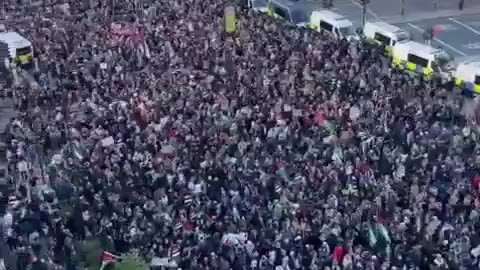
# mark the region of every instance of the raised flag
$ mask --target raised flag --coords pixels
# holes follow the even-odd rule
[[[99,269],[99,270],[103,270],[108,264],[113,263],[120,259],[120,256],[118,256],[114,254],[107,251],[103,251],[101,257],[101,263],[102,263],[100,268]]]
[[[181,221],[177,221],[175,225],[175,230],[179,230],[183,228],[183,223]]]
[[[229,6],[225,8],[224,13],[225,27],[225,31],[228,33],[234,33],[236,30],[236,21],[235,8],[231,6]]]
[[[143,26],[135,24],[128,24],[112,23],[110,26],[110,31],[111,41],[113,45],[123,45],[128,44],[133,45],[137,47],[142,47],[145,43],[144,30]]]
[[[177,257],[181,255],[181,249],[179,245],[174,245],[170,248],[169,253],[170,256],[168,257]]]
[[[184,205],[190,205],[193,201],[192,196],[190,194],[186,194],[185,196],[184,194]]]
[[[317,112],[315,115],[315,121],[317,124],[318,125],[323,127],[325,124],[325,120],[326,122],[325,116],[323,112]]]
[[[370,246],[375,249],[379,251],[383,251],[388,252],[389,248],[390,248],[391,240],[388,232],[385,226],[377,221],[378,222],[371,222],[368,226],[368,235]]]

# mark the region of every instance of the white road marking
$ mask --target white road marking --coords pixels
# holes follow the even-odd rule
[[[480,42],[476,42],[474,43],[470,43],[462,46],[470,50],[479,50],[480,48]]]
[[[469,21],[469,25],[472,27],[480,27],[480,21]]]
[[[369,9],[367,8],[367,13],[374,17],[375,19],[380,20],[379,16],[375,13]],[[354,0],[351,0],[352,4],[353,4],[361,9],[363,9],[363,5]],[[368,5],[366,6],[368,7]]]
[[[437,24],[436,23],[435,28],[438,29],[443,32],[444,31],[453,31],[458,29],[458,27],[453,24]]]
[[[454,51],[459,54],[463,56],[466,56],[466,54],[450,45],[439,39],[434,37],[433,39],[437,42],[448,48],[453,51]],[[418,31],[423,33],[424,31],[424,30],[417,26],[410,23],[407,23],[410,27]]]
[[[480,31],[476,30],[468,25],[464,23],[453,18],[449,18],[449,20],[460,25],[469,30],[478,35],[480,35]]]

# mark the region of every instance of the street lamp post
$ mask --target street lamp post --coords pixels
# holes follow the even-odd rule
[[[405,14],[405,0],[402,0],[401,13],[402,16],[406,15]]]
[[[333,0],[323,0],[322,2],[323,8],[332,8],[333,6]]]
[[[361,1],[362,5],[362,26],[365,26],[366,22],[367,10],[367,5],[369,4],[370,0],[363,0]]]

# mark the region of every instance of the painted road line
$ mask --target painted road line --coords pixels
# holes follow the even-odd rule
[[[375,13],[369,9],[367,7],[367,13],[374,17],[376,20],[380,20],[379,16]],[[363,5],[359,3],[354,0],[351,0],[352,4],[353,4],[361,9],[363,9]]]
[[[453,18],[449,18],[449,20],[460,25],[469,30],[478,35],[480,35],[480,31],[476,30],[468,25],[464,23]]]
[[[459,54],[463,56],[466,56],[466,54],[450,45],[439,39],[434,37],[433,39],[437,42],[450,49],[450,50],[454,51]],[[409,23],[406,24],[410,26],[410,27],[418,31],[423,33],[424,31],[424,30],[417,26],[413,24]]]

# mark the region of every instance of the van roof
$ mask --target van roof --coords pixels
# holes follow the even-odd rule
[[[294,7],[296,3],[297,2],[294,2],[290,0],[271,0],[271,1],[283,6],[287,7],[291,8],[289,7]]]
[[[25,38],[16,32],[3,32],[5,33],[0,33],[0,41],[12,43],[15,43],[22,42],[26,41],[26,38]]]
[[[477,58],[477,60],[474,60],[466,61],[460,64],[463,65],[466,67],[472,67],[470,68],[480,69],[480,62]]]
[[[409,33],[397,26],[387,23],[383,21],[370,21],[366,23],[369,24],[371,24],[378,28],[380,28],[383,30],[392,34]]]
[[[351,21],[349,20],[344,16],[340,14],[333,12],[329,10],[315,10],[312,15],[323,18],[324,20],[328,22],[336,25],[340,27],[344,27],[351,26],[353,25]]]
[[[319,9],[322,5],[318,2],[314,2],[303,0],[271,0],[271,2],[289,8],[289,9],[302,10],[310,13],[314,11]]]
[[[303,0],[293,0],[295,1],[289,0],[271,0],[270,2],[277,5],[290,10],[290,12],[294,13],[295,12],[304,14],[306,18],[310,19],[310,15],[321,7],[321,3],[320,2],[312,1],[314,2]]]
[[[406,41],[408,42],[397,43],[396,47],[403,48],[401,47],[408,48],[410,52],[411,51],[415,51],[417,53],[426,55],[437,54],[441,53],[446,51],[439,48],[437,48],[424,44],[414,41]]]

